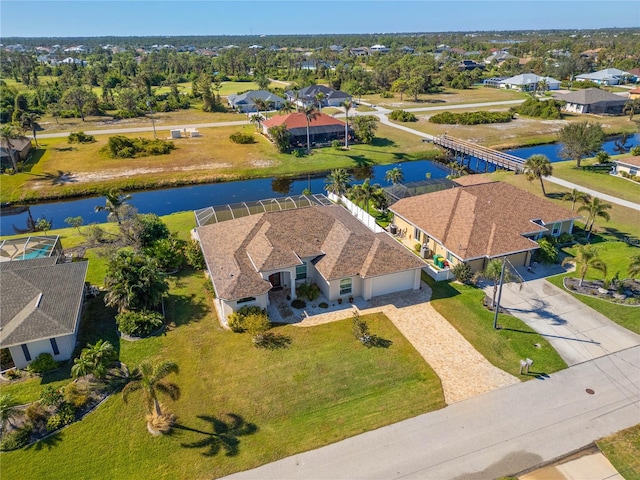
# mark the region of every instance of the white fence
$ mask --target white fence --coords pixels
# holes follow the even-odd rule
[[[451,268],[439,269],[429,264],[422,268],[426,273],[430,275],[435,281],[439,281],[448,280],[455,278]]]
[[[332,193],[328,192],[328,198],[334,202],[343,204],[357,219],[375,233],[380,233],[386,231],[376,223],[375,218],[367,213],[344,196],[338,196]]]

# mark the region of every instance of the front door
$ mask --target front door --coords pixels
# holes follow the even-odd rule
[[[274,288],[279,288],[282,286],[281,281],[281,272],[277,272],[269,276],[269,281],[271,284],[273,289]]]

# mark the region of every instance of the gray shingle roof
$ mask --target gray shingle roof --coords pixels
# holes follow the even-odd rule
[[[627,99],[625,97],[618,95],[596,88],[589,88],[587,89],[583,89],[566,94],[560,94],[554,95],[555,99],[571,103],[586,105],[601,102],[613,102],[626,103]]]
[[[204,226],[197,229],[205,257],[218,297],[229,300],[264,294],[272,287],[258,272],[268,272],[300,265],[303,259],[320,257],[314,266],[325,279],[330,280],[351,276],[371,277],[423,267],[425,263],[385,233],[374,234],[340,205],[303,208],[278,212],[269,212]]]
[[[51,264],[56,259],[47,258],[0,263],[0,297],[2,301],[0,312],[0,346],[4,348],[43,339],[72,334],[76,331],[77,322],[84,295],[84,285],[88,262],[78,262],[59,264]]]
[[[346,99],[351,97],[350,95],[342,91],[332,89],[323,85],[311,85],[311,86],[304,88],[299,91],[297,95],[299,99],[315,99],[315,95],[318,93],[324,93],[327,100],[343,98]],[[295,97],[295,92],[291,91],[287,92],[288,97]]]
[[[256,90],[247,92],[237,95],[233,94],[228,96],[228,100],[232,105],[245,104],[253,104],[255,99],[261,99],[269,102],[276,103],[284,103],[284,99],[265,90]]]

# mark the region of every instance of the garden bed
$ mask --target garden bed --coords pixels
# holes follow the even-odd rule
[[[610,285],[605,289],[605,282],[601,280],[584,280],[580,287],[580,279],[572,277],[564,277],[563,282],[565,288],[577,294],[584,295],[600,299],[614,303],[630,306],[640,306],[640,282],[633,279],[627,279],[619,281],[614,287]]]

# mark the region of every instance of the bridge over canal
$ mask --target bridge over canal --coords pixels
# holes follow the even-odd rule
[[[520,173],[524,171],[524,166],[525,160],[510,154],[489,148],[444,134],[445,135],[433,136],[432,142],[453,152],[463,165],[466,158],[468,165],[471,169],[471,159],[472,157],[484,162],[487,169],[489,164],[493,164],[497,167],[513,171]]]

